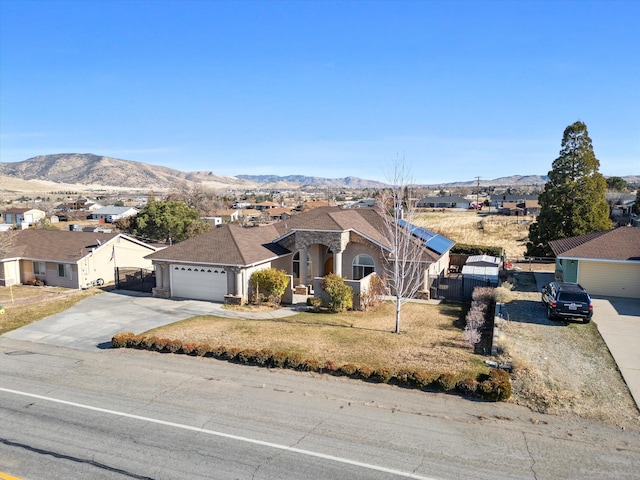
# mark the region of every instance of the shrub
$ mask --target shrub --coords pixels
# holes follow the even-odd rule
[[[325,372],[334,374],[339,373],[339,369],[341,367],[336,363],[330,360],[328,360],[324,365],[322,369]]]
[[[154,342],[151,348],[156,351],[159,352],[163,352],[169,342],[169,339],[163,338],[155,338]]]
[[[262,366],[269,366],[271,361],[272,361],[273,352],[271,350],[267,349],[261,349],[256,353],[255,360],[256,364]]]
[[[476,255],[480,255],[484,254],[497,257],[501,257],[503,254],[503,247],[488,246],[476,245],[462,244],[456,243],[450,252],[456,254]]]
[[[495,401],[500,401],[508,399],[511,395],[512,392],[510,376],[505,370],[499,369],[492,369],[487,378],[481,381],[478,389],[482,397],[488,400]]]
[[[356,373],[356,375],[360,378],[365,379],[369,379],[374,372],[375,370],[374,368],[368,365],[360,365]]]
[[[289,354],[288,354],[286,359],[285,366],[287,368],[295,369],[299,368],[302,362],[302,358],[300,354],[295,353],[291,353]]]
[[[226,360],[231,361],[235,360],[238,355],[241,351],[241,349],[236,347],[230,347],[224,349],[224,353],[219,357]]]
[[[383,280],[377,274],[372,274],[368,289],[360,295],[360,306],[364,311],[369,310],[375,307],[381,303],[381,296],[385,294],[386,288]]]
[[[182,350],[184,354],[189,355],[194,355],[196,352],[196,348],[197,344],[194,342],[187,342],[182,345]]]
[[[272,354],[270,364],[272,367],[279,368],[284,368],[286,364],[287,358],[287,353],[283,351],[277,351]]]
[[[237,361],[244,364],[252,364],[256,362],[257,350],[253,349],[244,349],[238,353],[237,357]]]
[[[310,297],[308,298],[307,299],[307,305],[311,307],[312,311],[317,312],[319,312],[322,306],[323,302],[321,298],[319,297]]]
[[[341,366],[340,366],[339,370],[338,370],[340,374],[347,376],[354,376],[358,370],[357,366],[351,363],[348,363]]]
[[[205,343],[200,343],[202,344],[197,344],[195,348],[195,354],[198,356],[206,356],[211,354],[211,347],[210,345]]]
[[[143,338],[140,344],[140,347],[145,349],[150,350],[154,347],[153,346],[157,339],[157,337],[153,336],[149,336],[144,338]]]
[[[510,289],[503,286],[497,287],[494,291],[494,302],[504,304],[511,302],[513,299],[513,295]]]
[[[124,332],[115,334],[112,338],[111,344],[112,348],[123,348],[127,346],[127,341],[136,334],[132,332]]]
[[[414,371],[411,379],[411,383],[417,387],[423,389],[430,388],[435,380],[435,375],[429,372],[421,370]]]
[[[279,304],[282,296],[284,294],[289,283],[289,278],[285,271],[272,268],[268,268],[254,272],[249,279],[258,296],[261,290],[267,291],[270,303]]]
[[[218,346],[210,347],[210,352],[213,357],[216,358],[220,359],[224,359],[227,354],[227,350],[225,346],[223,345],[216,345]]]
[[[471,396],[475,396],[479,384],[477,380],[471,377],[467,377],[456,384],[457,391],[464,395]]]
[[[353,290],[350,286],[346,285],[343,278],[335,274],[329,274],[322,280],[322,287],[329,297],[328,308],[332,313],[337,313],[353,308]]]
[[[388,383],[394,375],[394,371],[386,367],[382,367],[375,370],[372,375],[371,378],[378,382],[383,383]]]
[[[307,359],[300,364],[300,370],[307,371],[315,372],[319,370],[320,368],[320,362],[316,359]]]
[[[439,390],[446,392],[451,392],[456,388],[457,380],[455,375],[451,373],[446,372],[441,374],[436,381],[436,384]]]
[[[169,340],[167,343],[165,348],[171,353],[176,353],[180,351],[182,347],[182,342],[179,340]]]

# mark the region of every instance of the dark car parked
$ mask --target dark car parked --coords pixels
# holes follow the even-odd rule
[[[591,319],[593,315],[593,308],[590,296],[582,286],[578,284],[573,284],[556,282],[552,282],[542,288],[542,301],[547,309],[547,315],[549,319],[578,317],[583,319],[584,323],[588,323]]]

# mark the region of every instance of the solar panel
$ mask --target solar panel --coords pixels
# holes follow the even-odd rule
[[[412,235],[424,241],[425,246],[438,254],[442,254],[449,250],[455,243],[451,240],[445,237],[435,233],[423,227],[419,227],[409,223],[402,219],[397,222],[402,228],[407,228]]]

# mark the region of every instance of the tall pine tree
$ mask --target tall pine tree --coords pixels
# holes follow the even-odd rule
[[[611,229],[609,210],[606,200],[606,180],[598,171],[600,165],[594,153],[591,139],[588,135],[586,124],[579,121],[567,127],[564,132],[559,157],[552,163],[552,170],[548,173],[549,181],[539,199],[541,210],[536,222],[532,224],[530,228],[526,254],[530,256],[550,256],[552,253],[548,245],[548,241]]]

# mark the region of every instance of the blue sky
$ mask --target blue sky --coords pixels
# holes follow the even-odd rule
[[[604,176],[640,175],[640,1],[288,1],[57,1],[0,0],[0,162],[16,162],[38,155],[61,153],[92,153],[171,167],[184,171],[211,171],[223,175],[256,174],[299,174],[334,178],[351,176],[384,181],[395,159],[404,158],[416,183],[429,183],[547,173],[558,154],[564,128],[578,119],[586,123]]]

